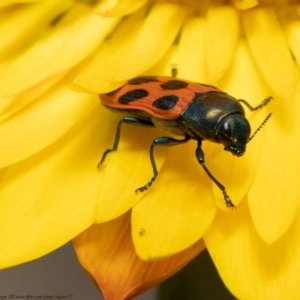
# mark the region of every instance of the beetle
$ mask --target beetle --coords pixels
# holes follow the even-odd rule
[[[155,137],[150,147],[150,160],[153,171],[153,176],[144,186],[137,188],[135,192],[143,192],[150,187],[158,175],[154,154],[155,146],[170,146],[182,144],[192,140],[197,140],[196,158],[206,173],[222,192],[227,207],[235,207],[227,193],[225,186],[216,179],[206,166],[204,152],[202,148],[202,141],[207,140],[224,145],[224,150],[231,152],[234,156],[242,156],[246,149],[246,145],[268,120],[271,114],[267,116],[251,137],[250,135],[251,129],[248,121],[245,116],[245,112],[242,104],[246,105],[251,111],[257,110],[267,104],[272,97],[265,98],[258,106],[254,107],[244,100],[234,98],[216,87],[166,76],[141,76],[132,79],[118,89],[105,94],[100,94],[101,101],[104,106],[123,115],[117,126],[113,146],[104,152],[98,166],[99,167],[103,164],[108,153],[117,150],[120,138],[122,124],[150,127],[158,127],[172,134],[182,136],[181,140],[170,136]]]

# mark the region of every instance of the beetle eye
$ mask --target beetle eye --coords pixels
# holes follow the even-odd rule
[[[250,126],[247,120],[241,115],[230,115],[225,118],[222,123],[217,133],[217,137],[219,142],[225,146],[225,150],[229,151],[235,155],[239,156],[243,154],[250,134]]]
[[[234,128],[234,124],[232,120],[230,120],[228,121],[230,122],[226,121],[222,124],[222,126],[219,130],[217,134],[219,139],[223,142],[228,141],[228,142],[230,141],[234,142],[234,134],[233,136]]]
[[[229,138],[230,140],[232,135],[232,133],[231,135],[232,131],[232,125],[231,127],[232,123],[231,125],[232,122],[225,122],[223,125],[222,129],[221,131],[224,136]]]

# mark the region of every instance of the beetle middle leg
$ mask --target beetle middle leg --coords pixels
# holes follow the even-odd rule
[[[137,126],[150,127],[154,127],[154,125],[152,122],[142,119],[134,117],[124,117],[124,118],[120,120],[117,126],[115,134],[114,142],[112,147],[105,150],[99,163],[98,164],[98,169],[103,164],[106,158],[106,157],[109,153],[117,150],[119,144],[121,132],[121,128],[122,124],[128,124]]]
[[[135,192],[138,193],[142,192],[148,189],[152,184],[155,180],[158,175],[158,172],[156,164],[154,155],[154,151],[155,147],[160,146],[172,146],[182,144],[188,142],[190,139],[190,137],[186,135],[184,139],[175,139],[171,137],[166,136],[155,138],[150,147],[150,160],[153,171],[153,177],[143,186],[136,189]]]
[[[208,169],[205,164],[205,157],[203,149],[201,147],[201,141],[198,141],[198,145],[196,149],[196,157],[198,161],[206,173],[210,178],[218,187],[221,190],[223,194],[226,205],[229,208],[235,208],[235,206],[228,195],[226,191],[226,190],[225,186],[220,183],[212,174]]]
[[[273,98],[272,96],[265,98],[261,103],[256,106],[254,106],[250,105],[247,101],[242,99],[238,99],[238,101],[244,104],[249,109],[252,111],[258,110],[259,109],[263,107],[269,103]]]

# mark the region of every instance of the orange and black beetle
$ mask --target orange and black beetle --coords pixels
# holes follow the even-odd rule
[[[106,150],[103,155],[99,165],[103,163],[108,153],[117,150],[118,144],[120,138],[121,124],[125,123],[133,125],[151,127],[158,127],[172,133],[183,136],[183,140],[166,136],[155,138],[150,147],[150,158],[153,170],[153,176],[147,184],[137,189],[136,192],[141,192],[149,188],[156,178],[158,174],[153,152],[155,146],[170,146],[185,143],[192,139],[197,140],[196,158],[210,178],[222,190],[227,207],[235,207],[228,195],[225,188],[211,173],[205,165],[204,153],[201,147],[202,140],[207,140],[224,145],[224,149],[237,156],[243,155],[246,149],[246,145],[269,118],[270,113],[250,138],[250,124],[246,118],[241,102],[251,110],[255,110],[267,104],[272,97],[266,98],[258,107],[253,107],[243,100],[238,100],[213,86],[177,79],[172,77],[152,76],[142,76],[130,80],[124,85],[118,89],[109,93],[99,95],[103,105],[110,109],[116,110],[124,115],[118,124],[113,147]]]

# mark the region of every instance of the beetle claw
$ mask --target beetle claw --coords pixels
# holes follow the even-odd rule
[[[236,208],[236,207],[231,200],[225,191],[223,191],[223,193],[225,201],[227,208]]]
[[[114,149],[110,149],[110,148],[106,150],[105,151],[102,155],[101,159],[98,164],[97,166],[98,170],[103,164],[106,158],[106,156],[111,152],[116,150]]]
[[[145,191],[151,186],[154,181],[155,181],[156,177],[152,177],[147,184],[141,187],[140,187],[135,190],[135,193],[138,194]]]

